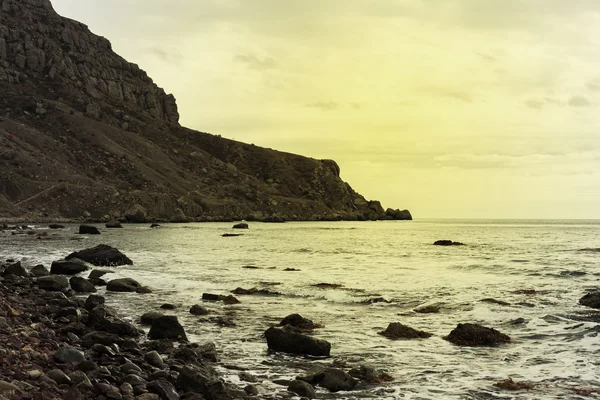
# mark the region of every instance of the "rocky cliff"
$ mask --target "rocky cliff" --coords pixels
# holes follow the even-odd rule
[[[49,0],[0,0],[0,217],[36,220],[85,218],[93,220],[126,219],[131,221],[166,220],[170,221],[252,219],[261,220],[379,219],[411,219],[409,211],[384,210],[379,202],[366,200],[340,178],[340,169],[334,161],[313,159],[246,144],[181,127],[175,98],[156,85],[137,65],[128,62],[113,52],[109,41],[90,32],[84,24],[59,16],[53,9]]]

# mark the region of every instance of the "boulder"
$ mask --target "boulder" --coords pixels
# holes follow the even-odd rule
[[[84,306],[85,310],[91,311],[95,308],[100,305],[104,305],[105,303],[105,299],[103,296],[97,295],[90,295],[86,300]]]
[[[51,224],[47,226],[51,229],[65,229],[65,226],[64,225],[56,224]]]
[[[510,337],[494,329],[475,324],[465,323],[467,324],[458,324],[456,328],[446,337],[444,339],[449,341],[454,344],[465,346],[492,346],[505,343],[509,343],[511,341]]]
[[[71,287],[75,292],[80,293],[93,293],[97,291],[95,287],[91,282],[84,278],[75,276],[71,278],[69,282],[70,282]]]
[[[71,384],[71,380],[70,379],[62,370],[58,369],[55,369],[50,371],[46,374],[48,378],[49,378],[53,380],[59,385],[67,385]]]
[[[144,360],[149,364],[155,367],[160,368],[164,368],[165,364],[162,358],[158,352],[154,350],[149,352],[144,355]]]
[[[449,240],[439,240],[435,242],[434,241],[434,245],[439,246],[463,246],[464,244],[460,242],[456,242]]]
[[[101,234],[97,227],[89,225],[80,225],[79,230],[79,234],[99,235]]]
[[[114,273],[114,271],[108,270],[93,269],[88,276],[88,279],[97,279],[102,277],[107,274],[112,273]]]
[[[332,392],[347,391],[354,389],[358,382],[357,380],[342,370],[333,368],[317,368],[314,372],[306,376],[299,377],[296,379],[302,380],[313,385],[317,385],[325,388]]]
[[[149,339],[153,340],[160,339],[187,340],[187,337],[183,328],[179,322],[176,316],[163,316],[153,320],[150,330],[148,334]]]
[[[180,397],[175,388],[168,380],[164,379],[158,379],[147,384],[147,389],[152,393],[159,395],[160,399],[167,400],[179,400]]]
[[[30,274],[35,277],[39,277],[46,276],[50,275],[50,271],[47,270],[42,264],[34,266],[30,271]]]
[[[81,260],[77,259],[71,259],[69,260],[63,260],[55,261],[52,263],[50,272],[53,274],[66,275],[75,275],[79,273],[84,272],[90,268]]]
[[[308,355],[320,357],[325,357],[330,355],[331,344],[324,340],[318,339],[295,332],[291,329],[271,327],[265,332],[268,348],[273,351],[293,354]]]
[[[379,334],[393,340],[402,339],[408,339],[427,338],[432,336],[432,334],[427,332],[417,330],[399,323],[390,323],[385,331],[379,332]]]
[[[69,254],[65,259],[68,260],[75,258],[85,261],[96,266],[111,266],[132,265],[133,263],[131,259],[130,259],[118,250],[108,245],[100,244],[100,245]]]
[[[310,399],[316,399],[316,393],[314,387],[305,381],[296,379],[290,383],[287,389],[288,391],[296,394],[301,397],[304,397]]]
[[[160,305],[160,309],[169,310],[175,310],[176,308],[177,307],[173,304],[167,303]]]
[[[153,229],[156,229],[161,227],[161,225],[157,223],[152,223],[150,227]]]
[[[600,291],[596,291],[598,292],[592,292],[585,295],[579,300],[579,304],[584,306],[596,309],[600,309]]]
[[[56,352],[55,351],[52,355],[53,360],[59,363],[64,363],[75,362],[79,363],[85,360],[84,353],[74,348],[69,346],[59,348]]]
[[[107,287],[107,291],[124,292],[135,292],[143,286],[135,280],[131,278],[121,278],[119,279],[115,279],[108,282]]]
[[[125,213],[125,217],[128,222],[137,223],[143,223],[147,221],[147,212],[145,208],[138,204],[136,204]]]
[[[29,277],[30,273],[21,265],[21,262],[17,262],[10,265],[8,265],[3,274],[4,275],[13,275],[21,277]]]
[[[189,312],[193,315],[199,315],[197,316],[205,315],[209,314],[209,310],[199,305],[194,305],[190,308]]]
[[[193,392],[203,395],[206,399],[217,400],[230,400],[232,397],[224,383],[220,380],[216,371],[211,367],[207,365],[197,365],[192,368],[187,366],[184,366],[177,379],[177,386],[182,390],[186,392]]]
[[[38,287],[45,290],[52,291],[61,291],[65,290],[69,288],[69,283],[66,277],[62,276],[47,276],[43,277],[39,277],[37,280]]]
[[[231,228],[236,229],[249,229],[249,225],[246,223],[239,223],[237,224],[236,224]]]
[[[161,313],[156,311],[151,311],[146,313],[145,313],[141,316],[140,321],[142,325],[152,325],[152,322],[156,319],[160,318],[164,316],[165,315]]]
[[[303,317],[299,314],[291,314],[282,319],[279,325],[284,326],[288,325],[302,330],[311,330],[320,327],[312,321]]]
[[[85,348],[89,348],[96,344],[101,344],[107,346],[114,344],[119,344],[123,341],[118,335],[107,332],[93,331],[81,337],[82,344]]]
[[[122,224],[118,221],[114,220],[115,221],[112,221],[105,223],[105,227],[109,229],[114,229],[123,228]]]

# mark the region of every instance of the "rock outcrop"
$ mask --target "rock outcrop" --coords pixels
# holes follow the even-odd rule
[[[49,0],[0,0],[0,171],[0,214],[5,218],[48,220],[63,218],[102,222],[193,221],[240,220],[257,221],[412,219],[410,212],[383,208],[378,201],[368,201],[341,179],[339,166],[333,160],[318,160],[246,144],[181,127],[175,98],[156,85],[143,70],[114,53],[109,40],[91,33],[86,25],[60,16],[53,9]]]

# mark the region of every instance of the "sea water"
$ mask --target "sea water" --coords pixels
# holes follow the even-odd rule
[[[0,233],[0,257],[20,259],[25,265],[48,264],[72,252],[103,243],[119,248],[135,262],[132,266],[114,267],[106,279],[130,277],[151,288],[152,294],[106,293],[108,303],[136,323],[143,312],[158,310],[162,303],[176,304],[176,310],[164,312],[178,316],[192,342],[215,342],[220,355],[220,368],[230,382],[244,386],[237,376],[237,368],[246,370],[259,378],[259,390],[265,394],[286,389],[272,380],[293,379],[315,365],[368,365],[392,375],[394,381],[351,392],[328,393],[320,389],[319,398],[352,399],[550,399],[578,398],[578,394],[599,391],[600,314],[577,304],[580,297],[600,284],[600,221],[425,220],[419,221],[345,222],[305,222],[278,224],[250,223],[250,229],[232,231],[232,223],[164,224],[158,229],[150,229],[149,225],[127,225],[122,229],[103,230],[100,236],[78,236],[74,224],[61,231],[48,230],[44,241],[31,236]],[[324,326],[313,334],[332,343],[331,358],[320,360],[269,353],[262,333],[288,314],[297,313]],[[479,323],[510,335],[512,343],[496,347],[458,347],[443,339],[458,323]],[[228,294],[237,287],[267,289],[281,294],[269,296],[237,296],[241,305],[202,302],[202,293]],[[435,334],[427,339],[393,341],[377,334],[393,321]],[[534,384],[533,389],[515,392],[505,391],[493,385],[508,378]],[[207,317],[191,316],[188,308],[198,303],[212,311]],[[463,242],[465,246],[447,247],[432,246],[439,238]],[[424,314],[413,311],[424,305],[439,305],[440,313]],[[233,322],[235,326],[220,325],[217,316]],[[237,237],[221,237],[225,233],[242,233]],[[334,284],[325,288],[314,286],[321,283]]]

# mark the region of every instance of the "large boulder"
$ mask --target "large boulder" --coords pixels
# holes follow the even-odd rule
[[[187,337],[185,333],[184,329],[178,321],[177,316],[163,316],[153,320],[148,336],[150,340],[163,339],[187,340]]]
[[[43,277],[39,277],[37,280],[38,287],[45,290],[52,291],[61,291],[65,290],[69,288],[69,282],[66,277],[62,276],[47,276]]]
[[[119,278],[121,279],[116,279],[109,281],[106,287],[108,291],[123,292],[136,292],[142,288],[141,284],[135,280],[131,278]]]
[[[585,295],[579,300],[579,304],[584,306],[596,309],[600,309],[600,291],[595,291],[597,292],[592,292]]]
[[[75,275],[79,273],[84,272],[90,268],[81,260],[73,258],[69,260],[63,260],[55,261],[52,263],[50,272],[53,274],[66,275]]]
[[[265,332],[268,348],[273,351],[294,354],[317,356],[318,357],[330,355],[331,344],[324,340],[318,339],[296,332],[291,329],[271,327]]]
[[[70,282],[71,287],[75,292],[80,293],[93,293],[97,291],[93,283],[84,278],[75,276],[71,278],[69,282]]]
[[[125,217],[128,222],[137,223],[143,223],[147,221],[147,212],[145,208],[138,204],[136,204],[125,213]]]
[[[85,261],[96,266],[108,266],[133,265],[133,261],[126,256],[117,249],[101,243],[100,245],[69,254],[65,259],[68,260],[75,258]]]
[[[511,341],[510,337],[492,328],[485,327],[478,324],[473,324],[467,323],[465,324],[458,324],[457,326],[445,339],[457,345],[468,346],[492,346],[505,343],[509,343]]]
[[[318,385],[327,389],[332,392],[347,391],[354,389],[358,382],[357,380],[342,370],[333,368],[321,368],[319,367],[307,376],[296,377],[298,379],[314,385]]]
[[[80,225],[79,230],[79,234],[99,235],[101,234],[97,227],[89,225]]]
[[[432,334],[427,332],[417,330],[399,323],[390,323],[385,331],[379,332],[379,334],[393,340],[402,339],[408,339],[427,338],[432,336]]]

